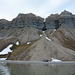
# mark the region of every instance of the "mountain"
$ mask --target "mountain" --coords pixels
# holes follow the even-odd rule
[[[45,19],[35,15],[31,13],[27,14],[23,14],[21,13],[15,18],[11,21],[9,21],[2,19],[0,21],[0,27],[1,25],[0,32],[0,52],[1,52],[7,47],[11,44],[13,44],[13,46],[11,48],[12,52],[8,52],[10,53],[4,55],[0,55],[0,58],[7,58],[7,60],[24,60],[37,61],[41,61],[45,59],[52,60],[50,59],[54,58],[65,61],[75,61],[75,15],[74,15],[68,11],[65,10],[59,14],[52,14]],[[19,45],[16,44],[18,41]]]
[[[6,26],[6,25],[10,22],[4,19],[0,19],[0,30],[5,28]]]
[[[60,27],[64,27],[62,28],[69,27],[75,27],[75,15],[71,13],[68,11],[65,10],[59,14],[52,14],[45,19],[41,17],[35,15],[31,13],[25,14],[21,14],[23,13],[18,14],[18,16],[11,21],[8,21],[4,19],[0,19],[0,27],[3,28],[5,27],[10,28],[20,28],[29,27],[33,27],[37,28],[41,30],[44,28],[45,30],[48,29],[55,29],[53,28],[58,29]]]
[[[62,14],[52,14],[46,18],[46,25],[47,29],[53,28],[57,28],[56,29],[60,27],[65,28],[66,27],[67,28],[71,27],[75,27],[75,15],[74,15],[71,13],[65,10],[62,12],[60,13]]]
[[[32,27],[30,26],[40,29],[42,29],[43,25],[43,18],[42,18],[31,13],[27,14],[24,14],[20,13],[17,17],[12,20],[10,24],[9,22],[9,27],[14,27],[15,29],[15,27],[19,28],[28,27],[26,26]]]

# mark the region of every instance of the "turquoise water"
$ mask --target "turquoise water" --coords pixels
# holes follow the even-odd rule
[[[45,64],[47,65],[41,64],[27,64],[13,63],[0,63],[0,75],[75,75],[75,64],[47,64],[49,65]]]

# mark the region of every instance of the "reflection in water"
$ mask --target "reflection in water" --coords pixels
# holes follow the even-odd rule
[[[14,64],[16,63],[4,64],[0,63],[0,75],[75,75],[75,64],[71,65],[73,64],[69,64],[57,65],[53,65],[49,64],[51,65],[36,64],[19,64],[21,63]]]
[[[0,62],[0,75],[10,75],[10,70],[7,65],[6,67],[6,64],[1,64]]]

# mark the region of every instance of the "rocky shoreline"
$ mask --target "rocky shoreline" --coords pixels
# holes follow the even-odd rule
[[[57,62],[48,62],[36,61],[19,61],[7,60],[2,61],[4,60],[0,60],[0,63],[11,63],[24,64],[52,64],[56,65],[59,64],[57,65],[68,64],[75,64],[75,61],[69,61]]]

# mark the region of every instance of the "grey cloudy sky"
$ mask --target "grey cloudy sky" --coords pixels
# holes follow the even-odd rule
[[[50,14],[59,13],[64,10],[67,10],[73,13],[74,15],[75,11],[75,0],[0,0],[0,19],[3,19],[4,18],[8,20],[12,20],[14,18],[20,13],[30,13],[30,12],[42,17],[46,17],[50,15]]]

